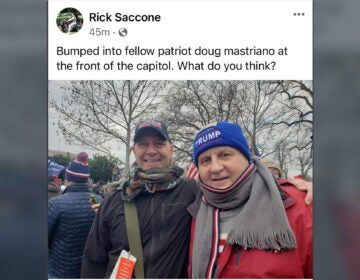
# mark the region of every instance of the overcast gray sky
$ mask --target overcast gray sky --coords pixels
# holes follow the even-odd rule
[[[58,123],[59,116],[55,110],[51,108],[48,108],[48,149],[53,150],[65,152],[76,153],[83,151],[87,152],[91,158],[95,154],[100,154],[97,150],[92,149],[88,146],[71,144],[67,144],[64,138],[61,133],[57,133],[57,130],[59,130],[57,123]],[[49,81],[49,88],[48,86],[49,97],[55,97],[61,99],[65,92],[61,89],[61,85],[67,81]],[[113,143],[113,154],[125,162],[125,145],[118,143]],[[131,157],[131,162],[135,159]]]

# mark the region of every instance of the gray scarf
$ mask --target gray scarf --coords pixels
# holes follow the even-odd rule
[[[191,278],[213,278],[217,256],[219,237],[219,211],[234,211],[239,213],[234,217],[233,226],[228,235],[226,243],[232,245],[238,245],[247,248],[266,250],[287,250],[296,248],[296,240],[289,224],[278,188],[274,179],[265,166],[261,164],[258,160],[254,160],[238,179],[229,187],[223,190],[216,189],[199,182],[204,195],[196,219],[196,228],[191,262],[192,266]]]

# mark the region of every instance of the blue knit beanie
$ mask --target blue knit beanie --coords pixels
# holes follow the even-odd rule
[[[193,161],[197,168],[198,166],[198,158],[200,154],[209,149],[220,146],[229,146],[238,150],[251,162],[251,158],[250,151],[247,141],[243,135],[242,129],[238,124],[225,121],[221,121],[219,122],[211,123],[199,131],[194,140],[193,149]]]
[[[65,177],[68,180],[74,182],[82,183],[86,183],[87,182],[89,177],[90,177],[90,168],[87,161],[88,159],[88,155],[84,152],[80,152],[77,156],[76,160],[72,161],[69,165],[66,170]]]

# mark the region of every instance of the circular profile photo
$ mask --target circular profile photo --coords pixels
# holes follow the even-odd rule
[[[77,9],[68,7],[62,10],[58,14],[56,19],[56,23],[59,29],[64,33],[68,34],[72,34],[76,33],[82,28],[83,22],[83,17],[82,15]]]

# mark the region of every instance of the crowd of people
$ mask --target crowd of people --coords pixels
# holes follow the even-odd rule
[[[142,278],[312,278],[312,184],[302,180],[282,180],[281,168],[251,155],[248,144],[238,124],[223,121],[210,124],[198,132],[193,143],[193,161],[198,174],[197,178],[186,178],[184,171],[173,160],[174,146],[164,122],[155,120],[144,120],[135,127],[132,151],[135,157],[128,177],[122,179],[111,192],[103,194],[93,186],[89,187],[90,169],[87,162],[87,153],[79,153],[74,161],[65,169],[64,180],[50,185],[67,185],[64,191],[54,191],[48,202],[48,243],[49,253],[48,278],[111,278],[117,276],[124,278],[125,271],[129,277]],[[135,260],[134,267],[128,272],[128,263]]]

